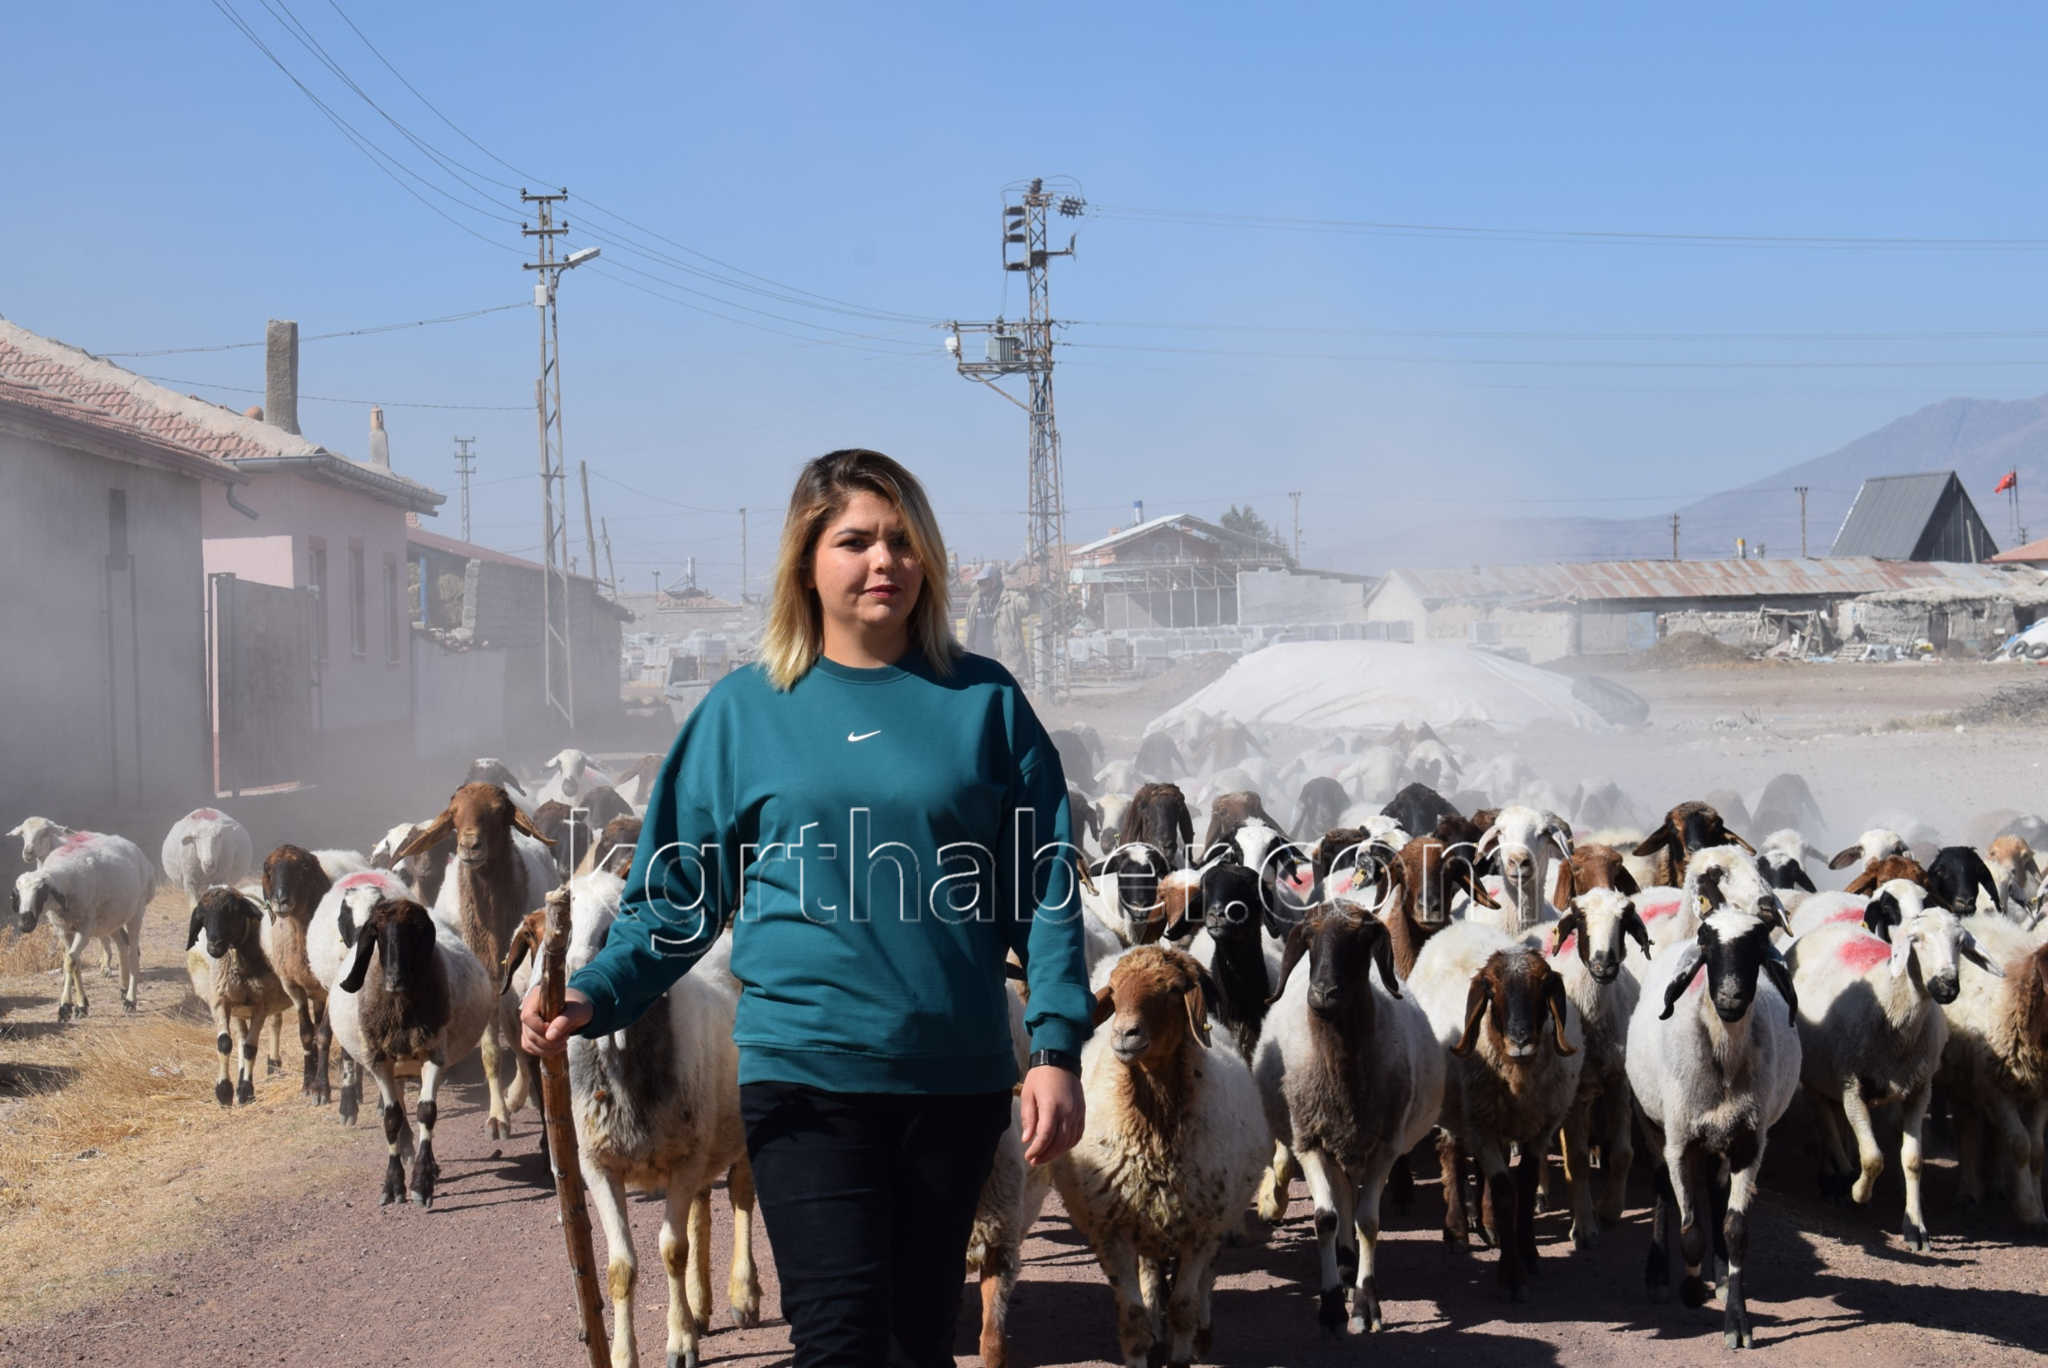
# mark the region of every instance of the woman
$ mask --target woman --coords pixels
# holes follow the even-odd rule
[[[759,663],[719,681],[685,722],[654,788],[620,911],[603,949],[571,978],[563,1014],[541,1022],[536,992],[522,1006],[523,1041],[530,1053],[561,1051],[570,1035],[616,1032],[650,1006],[732,923],[732,970],[743,986],[734,1032],[750,1160],[799,1365],[949,1364],[969,1230],[1017,1080],[1003,961],[1012,950],[1026,964],[1032,1058],[1021,1089],[1021,1135],[1030,1163],[1048,1163],[1079,1140],[1083,1117],[1077,1055],[1091,1025],[1064,777],[1057,754],[1013,678],[991,660],[962,652],[950,635],[942,539],[920,484],[890,457],[861,449],[832,452],[804,468],[789,503]]]

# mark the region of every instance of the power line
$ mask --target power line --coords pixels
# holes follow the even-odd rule
[[[460,313],[398,323],[393,323],[304,336],[300,340],[304,342],[383,334],[413,328],[457,322],[515,309],[527,309],[532,306],[528,300],[515,303],[489,307]],[[259,341],[141,350],[100,352],[102,358],[143,358],[176,355],[221,352],[265,347],[267,342]]]
[[[361,406],[378,406],[389,408],[499,412],[531,412],[532,405],[488,405],[394,401],[383,399],[376,400],[302,394],[298,398],[305,400]],[[220,384],[203,380],[146,375],[142,378],[166,385],[188,385],[231,393],[264,394],[262,389]]]
[[[1950,237],[1941,236],[1752,234],[1583,229],[1547,229],[1530,227],[1278,216],[1096,205],[1091,203],[1088,210],[1092,216],[1197,226],[1358,235],[1414,236],[1542,243],[1864,250],[2006,250],[2035,251],[2048,249],[2048,238]]]
[[[1377,337],[1411,339],[1514,341],[1669,342],[1768,341],[1850,343],[2048,340],[2048,330],[1910,331],[1628,331],[1433,329],[1394,329],[1336,325],[1276,325],[1221,322],[1193,322],[1062,319],[1062,327],[1126,328],[1140,330]]]
[[[1935,359],[1850,361],[1840,360],[1661,360],[1622,358],[1531,358],[1319,353],[1115,343],[1064,342],[1057,345],[1068,348],[1227,357],[1250,357],[1287,360],[1320,360],[1403,365],[1490,366],[1550,368],[1597,368],[1743,370],[1808,369],[1927,369],[2005,367],[2048,368],[2048,358],[1975,360]]]

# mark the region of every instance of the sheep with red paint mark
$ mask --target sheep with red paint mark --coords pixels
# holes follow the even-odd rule
[[[1801,1083],[1814,1100],[1823,1131],[1823,1191],[1867,1203],[1884,1164],[1872,1117],[1872,1109],[1897,1107],[1901,1132],[1900,1163],[1905,1182],[1904,1242],[1910,1249],[1926,1252],[1929,1238],[1921,1198],[1922,1128],[1949,1033],[1943,1008],[1958,997],[1960,964],[1966,960],[2001,978],[2004,971],[1986,957],[1972,934],[1953,913],[1929,901],[1924,890],[1907,880],[1885,883],[1868,902],[1859,921],[1832,920],[1793,941],[1786,954],[1798,1000],[1798,1026],[1802,1048]],[[1854,1140],[1857,1175],[1852,1179],[1845,1129]]]
[[[141,926],[151,890],[150,865],[138,847],[123,837],[79,831],[65,838],[38,866],[15,880],[12,907],[19,934],[26,936],[46,917],[58,941],[63,955],[63,980],[57,1016],[60,1022],[87,1015],[89,1005],[78,957],[89,940],[109,937],[120,945],[124,1011],[136,1010]]]

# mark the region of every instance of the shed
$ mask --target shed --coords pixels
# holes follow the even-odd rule
[[[1999,549],[1953,470],[1865,479],[1834,542],[1830,557],[1863,556],[1895,561],[1984,562]]]

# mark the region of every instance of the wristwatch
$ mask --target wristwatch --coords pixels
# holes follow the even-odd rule
[[[1080,1060],[1077,1054],[1070,1051],[1055,1049],[1042,1049],[1033,1052],[1028,1059],[1029,1067],[1049,1066],[1061,1069],[1078,1076],[1080,1072]]]

